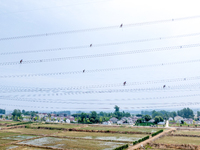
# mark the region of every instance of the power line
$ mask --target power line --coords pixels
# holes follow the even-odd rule
[[[71,102],[76,102],[76,103],[73,104],[77,104],[77,102],[78,102],[89,101],[89,104],[93,102],[99,102],[98,101],[100,102],[105,100],[108,101],[124,101],[122,102],[127,101],[127,102],[136,101],[140,101],[151,100],[166,99],[183,98],[192,97],[196,97],[200,96],[200,94],[189,94],[187,95],[182,95],[168,96],[152,97],[133,98],[123,99],[97,99],[83,100],[79,100],[75,99],[71,100],[67,100],[55,99],[57,100],[51,99],[42,99],[38,98],[32,99],[28,98],[30,99],[24,98],[13,98],[9,96],[0,96],[0,99],[5,100],[12,100],[19,101],[36,102],[53,103],[67,103],[73,101]],[[93,103],[95,104],[97,103]]]
[[[92,89],[90,88],[100,88],[117,87],[121,87],[124,85],[121,83],[115,83],[111,84],[106,84],[88,85],[81,86],[65,87],[50,88],[36,87],[29,87],[11,86],[6,86],[0,85],[0,90],[10,90],[18,92],[18,91],[29,92],[43,92],[54,91],[71,90]],[[153,80],[137,82],[127,82],[126,86],[143,85],[156,84],[160,83],[165,84],[171,82],[189,81],[194,80],[199,80],[200,78],[200,76],[195,76],[193,77],[185,77],[169,79]]]
[[[36,103],[40,102],[39,103],[51,104],[49,103],[64,104],[74,104],[76,105],[81,104],[100,105],[104,104],[109,105],[115,105],[119,103],[117,102],[116,101],[116,99],[111,101],[115,101],[116,102],[112,103],[108,102],[109,103],[105,102],[104,103],[102,102],[98,103],[91,102],[84,102],[86,101],[78,102],[79,103],[75,102],[60,101],[40,100],[32,100],[18,99],[14,99],[10,98],[6,99],[4,98],[0,98],[2,99],[10,101],[23,101]],[[129,104],[136,104],[132,101],[135,100],[146,100],[163,99],[180,98],[193,97],[200,96],[200,94],[193,94],[191,95],[180,95],[176,96],[160,97],[143,98],[133,99],[126,99],[125,100],[129,102]],[[192,102],[184,103],[180,102],[182,103],[174,103],[171,105],[166,105],[166,104],[161,107],[178,106],[180,106],[185,105],[183,106],[187,105],[185,106],[192,105],[199,105],[200,103],[200,102]],[[121,99],[119,100],[117,100],[123,102],[122,104],[124,104],[124,100],[124,99]],[[143,107],[131,107],[134,108],[145,108]],[[152,107],[159,107],[154,104]],[[2,104],[5,105],[11,105],[9,104]],[[148,108],[151,106],[145,106]],[[102,101],[101,99],[100,101]],[[2,105],[1,103],[0,105]],[[134,103],[131,103],[132,102]]]
[[[92,47],[94,47],[95,49],[95,47],[112,46],[116,45],[127,44],[141,42],[145,42],[157,40],[162,40],[174,38],[180,38],[185,37],[196,36],[200,35],[200,33],[190,33],[192,34],[187,34],[171,36],[163,37],[152,38],[136,40],[132,40],[119,42],[106,43],[100,44],[94,44],[93,42]],[[88,45],[77,46],[71,47],[54,48],[48,49],[34,50],[24,51],[20,51],[8,52],[0,53],[0,55],[10,55],[15,54],[32,53],[44,52],[55,51],[72,50],[77,49],[90,48],[90,47],[89,43]]]
[[[190,48],[199,47],[200,45],[198,42],[197,44],[193,44],[177,46],[165,47],[149,49],[137,50],[130,51],[114,52],[110,53],[96,54],[91,55],[75,56],[67,57],[51,58],[46,59],[32,60],[23,61],[22,63],[18,62],[6,62],[0,63],[0,66],[7,65],[11,65],[28,64],[39,63],[48,62],[61,61],[68,60],[83,59],[96,58],[107,57],[114,56],[118,56],[132,54],[140,53],[155,52],[164,51],[175,50],[179,49]]]
[[[68,34],[84,32],[98,31],[105,30],[115,29],[120,28],[120,25],[117,25],[113,26],[109,26],[96,28],[92,28],[76,30],[65,31],[57,32],[45,33],[29,35],[20,36],[8,37],[4,38],[0,38],[0,41],[9,40],[20,39],[29,38],[44,37],[57,35]],[[177,21],[181,21],[191,19],[196,19],[200,18],[200,16],[188,16],[190,17],[186,17],[171,19],[162,20],[152,21],[144,22],[128,24],[123,24],[123,28],[126,27],[130,27],[139,26],[155,24],[162,23],[173,22]]]
[[[143,92],[162,91],[167,92],[171,90],[177,90],[188,88],[194,88],[196,86],[199,92],[200,88],[200,83],[194,83],[190,84],[182,84],[169,86],[164,88],[163,86],[156,87],[144,88],[125,89],[114,89],[96,90],[86,90],[82,91],[70,90],[61,90],[63,91],[57,90],[50,91],[56,93],[55,95],[53,94],[47,94],[49,95],[44,94],[40,94],[36,95],[36,94],[31,95],[27,95],[28,97],[33,96],[31,97],[38,96],[59,96],[64,94],[64,95],[68,94],[69,95],[88,94],[96,94],[113,93],[128,93],[139,92]],[[2,94],[5,93],[22,92],[29,92],[31,91],[21,90],[1,90],[0,88],[0,90]],[[17,96],[26,96],[24,95],[14,95]],[[48,92],[50,92],[49,90]],[[173,92],[175,91],[171,91]],[[190,89],[189,90],[190,92]]]
[[[132,66],[124,67],[109,68],[103,69],[97,69],[85,70],[84,73],[94,73],[99,72],[116,71],[125,70],[134,69],[150,67],[156,67],[170,65],[175,65],[189,63],[193,63],[200,62],[200,59],[195,60],[181,61],[174,62],[164,63],[157,64],[145,65]],[[83,73],[82,69],[81,71],[76,71],[60,72],[46,73],[30,74],[8,75],[4,75],[0,76],[0,78],[16,78],[27,77],[48,76],[62,75],[73,74],[83,74]]]

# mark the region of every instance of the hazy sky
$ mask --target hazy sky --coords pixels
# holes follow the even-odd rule
[[[59,0],[45,0],[41,1],[37,0],[0,0],[0,7],[0,103],[0,107],[8,110],[16,108],[28,110],[105,110],[112,110],[115,105],[125,110],[158,109],[182,108],[187,106],[193,108],[198,108],[200,105],[200,71],[199,67],[200,63],[200,16],[199,1],[195,0],[191,1],[181,0],[174,1],[170,0],[163,1],[157,0],[142,0],[138,1],[128,0],[81,0],[77,1]],[[48,34],[44,36],[22,38],[9,38],[38,34]],[[47,35],[50,33],[64,32],[62,31],[77,31],[63,34]],[[75,59],[62,59],[57,62],[54,58],[72,57]],[[94,54],[103,54],[102,57],[98,57]],[[85,57],[75,57],[91,55],[91,58]],[[38,60],[37,64],[29,60]],[[13,64],[6,64],[6,62],[16,62]],[[100,30],[84,30],[97,28]],[[119,51],[123,55],[116,55]],[[108,56],[108,54],[113,53],[113,56]],[[122,85],[126,80],[126,86]],[[23,59],[22,64],[18,63]],[[156,23],[151,23],[154,21],[159,21]],[[44,62],[46,58],[49,62]],[[112,27],[110,28],[101,28],[102,27]],[[123,24],[122,28],[119,27]]]

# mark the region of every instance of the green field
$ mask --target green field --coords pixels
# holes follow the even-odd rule
[[[16,124],[20,122],[14,121],[0,121],[0,124]]]
[[[155,143],[170,144],[187,144],[200,145],[200,138],[198,137],[182,137],[178,136],[178,137],[173,136],[175,137],[171,136],[166,136],[164,137],[159,139],[155,141]]]
[[[30,127],[46,127],[59,128],[67,128],[65,129],[72,128],[79,128],[84,126],[86,125],[81,125],[67,124],[31,124]]]
[[[46,149],[36,148],[29,147],[23,146],[14,145],[10,145],[8,146],[4,146],[0,148],[0,150],[7,150],[11,149],[16,150],[44,150]]]
[[[172,134],[177,134],[190,135],[200,135],[200,129],[199,131],[197,130],[178,130],[174,133]]]
[[[134,141],[136,141],[148,135],[144,133],[142,134],[132,134],[108,133],[88,132],[66,131],[59,129],[63,128],[67,129],[72,128],[88,130],[92,130],[115,131],[122,131],[126,132],[130,131],[135,132],[146,132],[151,133],[157,131],[161,129],[155,128],[144,128],[140,127],[122,126],[100,126],[80,124],[52,124],[36,123],[26,125],[29,127],[33,127],[35,129],[29,128],[18,128],[3,130],[0,133],[0,144],[9,144],[7,145],[1,145],[0,150],[5,150],[9,148],[13,148],[16,150],[33,150],[31,149],[39,150],[43,150],[40,148],[31,147],[31,145],[36,146],[42,146],[47,147],[43,149],[48,149],[48,147],[57,148],[83,150],[81,149],[90,150],[112,150],[117,147],[127,144],[131,144]],[[51,129],[38,129],[38,127],[46,127]],[[17,142],[16,144],[10,142]],[[28,145],[22,145],[26,143]],[[36,139],[31,139],[36,137]]]
[[[57,130],[53,130],[39,129],[32,129],[23,128],[19,128],[15,129],[10,129],[5,131],[12,132],[23,134],[30,134],[41,135],[45,135],[60,132]]]
[[[119,127],[104,127],[96,126],[98,127],[89,126],[87,127],[83,127],[79,129],[94,130],[99,130],[108,131],[106,130],[113,131],[124,131],[139,132],[147,132],[152,133],[157,131],[161,129],[153,128],[143,128],[129,127],[123,127],[125,126]]]

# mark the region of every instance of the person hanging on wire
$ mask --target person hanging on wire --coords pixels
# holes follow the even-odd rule
[[[126,81],[122,84],[125,86],[126,85]]]
[[[20,63],[21,64],[23,60],[21,58]]]

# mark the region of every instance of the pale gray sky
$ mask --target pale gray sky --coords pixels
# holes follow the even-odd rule
[[[5,40],[0,40],[0,64],[7,62],[19,62],[22,58],[25,64],[5,65],[0,65],[0,89],[0,108],[12,109],[16,108],[30,110],[112,110],[114,105],[118,105],[121,109],[132,110],[146,109],[163,108],[182,108],[187,106],[193,108],[200,106],[198,103],[200,98],[199,92],[200,88],[199,78],[200,74],[199,64],[200,56],[199,45],[193,48],[191,44],[200,44],[200,15],[199,2],[196,0],[191,1],[181,0],[174,1],[170,0],[165,1],[155,0],[150,1],[146,0],[135,1],[131,0],[98,0],[94,1],[90,0],[71,1],[65,0],[31,0],[27,1],[23,0],[2,0],[0,3],[0,39],[5,38],[48,33],[96,28],[123,25],[123,27],[66,34]],[[26,61],[89,55],[131,51],[149,49],[155,48],[160,48],[159,51],[144,52],[122,55],[46,62],[34,63],[25,63]],[[52,51],[12,54],[12,52],[31,51],[69,47],[78,47],[80,46],[89,46],[86,48],[81,48]],[[120,70],[96,71],[88,73],[88,70],[128,67],[130,66],[140,66],[136,68]],[[135,42],[123,44],[106,46],[97,46],[101,44],[128,41],[133,41],[140,40],[144,42]],[[157,21],[161,20],[172,20],[170,21],[161,23],[137,25],[128,26],[130,24]],[[183,45],[189,45],[189,48],[185,48],[164,50],[162,47],[182,46]],[[73,72],[80,71],[79,73],[59,75],[59,73],[65,72]],[[178,36],[180,35],[186,35],[184,37],[163,39],[166,37]],[[180,18],[192,17],[197,16],[196,18],[177,20]],[[24,76],[33,74],[44,74],[41,76]],[[144,39],[158,38],[155,40],[143,41]],[[122,86],[124,81],[127,82],[126,86]],[[51,75],[48,73],[58,73],[57,75]],[[16,75],[23,75],[22,77],[13,77]],[[31,91],[24,90],[30,88],[34,89]],[[80,73],[84,68],[86,73]],[[76,87],[79,89],[68,89],[72,87]],[[197,35],[187,36],[189,34],[195,34]],[[164,80],[156,83],[154,83],[158,80]],[[147,84],[146,81],[154,81]],[[96,84],[96,88],[91,86]],[[89,47],[90,43],[94,46]],[[50,88],[48,91],[43,89]],[[166,88],[162,89],[165,84]],[[2,53],[10,53],[5,55]],[[143,65],[147,67],[140,67]],[[146,65],[153,65],[152,67]]]

